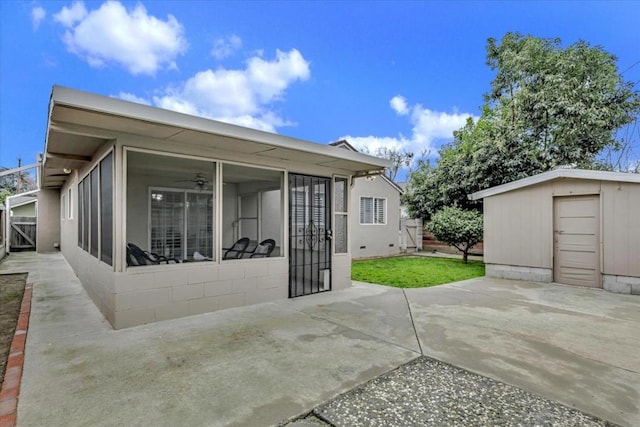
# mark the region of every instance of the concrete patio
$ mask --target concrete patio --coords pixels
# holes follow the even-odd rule
[[[18,426],[134,425],[273,425],[307,412],[331,398],[423,354],[518,387],[621,425],[640,425],[640,297],[629,295],[618,295],[590,289],[482,278],[431,288],[405,290],[357,283],[350,289],[272,303],[256,305],[114,331],[98,311],[60,254],[15,253],[0,264],[0,273],[28,271],[34,293],[18,412]]]

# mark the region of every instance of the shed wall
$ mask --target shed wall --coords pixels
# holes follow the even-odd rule
[[[544,183],[484,198],[485,262],[489,264],[548,269],[553,269],[553,197],[589,194],[600,194],[601,206],[601,273],[607,275],[640,277],[640,203],[640,184],[580,179],[560,179]]]

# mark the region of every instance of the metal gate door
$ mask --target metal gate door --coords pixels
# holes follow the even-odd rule
[[[331,179],[327,178],[293,174],[289,175],[289,297],[294,297],[312,294],[331,290]]]

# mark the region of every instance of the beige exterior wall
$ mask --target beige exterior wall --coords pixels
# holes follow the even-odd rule
[[[351,255],[354,259],[379,256],[387,256],[400,253],[400,193],[388,182],[381,177],[377,177],[373,181],[369,181],[364,178],[358,178],[354,180],[354,184],[351,189],[350,212],[351,242],[350,243]],[[360,197],[386,198],[386,224],[360,224]]]
[[[146,241],[146,217],[144,228],[135,219],[127,218],[127,187],[124,160],[125,147],[172,153],[177,153],[176,144],[160,140],[123,135],[114,144],[115,181],[114,190],[114,267],[109,266],[78,247],[78,213],[77,184],[112,147],[108,144],[96,152],[92,161],[79,171],[73,171],[60,191],[48,191],[52,194],[46,199],[56,206],[48,209],[57,223],[56,235],[64,256],[80,279],[87,292],[106,318],[116,329],[239,306],[288,298],[288,282],[289,260],[287,256],[262,259],[248,259],[234,261],[172,264],[168,265],[126,268],[124,245],[128,235]],[[334,173],[344,175],[344,171],[329,168],[236,153],[220,152],[198,146],[179,146],[180,154],[216,161],[226,161],[249,165],[277,168],[290,172],[332,177]],[[349,254],[339,254],[332,257],[332,290],[344,289],[350,286],[351,260]],[[69,188],[72,193],[72,218],[60,218],[60,202],[62,191],[68,196]],[[285,208],[284,255],[288,244],[288,209]],[[283,196],[288,203],[288,191]]]
[[[581,179],[559,179],[535,185],[484,198],[484,259],[486,264],[553,269],[553,196],[573,196],[589,194],[599,194],[601,205],[601,261],[600,270],[602,274],[627,277],[640,277],[640,203],[640,184]]]
[[[35,200],[34,202],[11,208],[13,216],[20,217],[36,217],[36,205]]]
[[[56,244],[60,245],[60,198],[58,190],[49,190],[43,189],[38,192],[37,202],[38,206],[37,211],[37,229],[36,246],[37,252],[43,253],[57,251]]]

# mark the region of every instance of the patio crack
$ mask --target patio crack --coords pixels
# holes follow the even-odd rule
[[[424,352],[422,348],[421,344],[417,331],[410,304],[404,288],[402,290],[407,306],[412,326],[420,352],[420,354],[424,356]]]
[[[308,313],[300,309],[286,306],[286,308],[299,313],[312,319],[321,320],[346,329],[358,332],[358,333],[371,338],[376,341],[388,344],[411,352],[416,354],[418,353],[414,348],[410,348],[399,343],[387,340],[375,335],[369,333],[360,329],[345,325],[345,324],[330,318],[330,317],[323,316],[316,314]],[[420,354],[423,355],[421,346],[418,340],[418,345],[420,350]],[[413,320],[411,317],[412,327],[413,325]],[[414,331],[415,333],[415,326]]]

